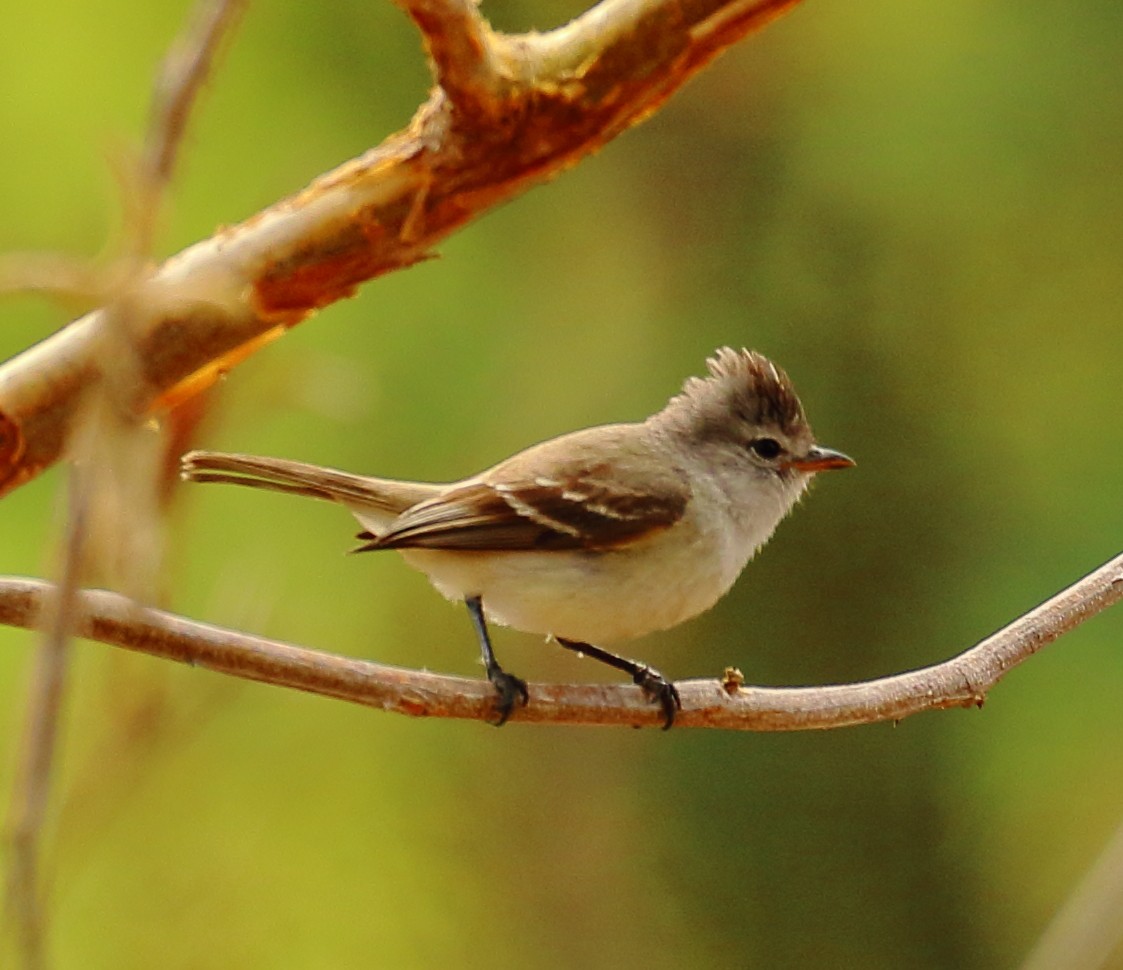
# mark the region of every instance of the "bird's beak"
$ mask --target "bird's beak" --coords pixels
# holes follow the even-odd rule
[[[827,470],[847,468],[856,465],[855,461],[846,455],[838,451],[816,445],[811,447],[804,457],[791,460],[787,465],[802,472],[813,473]]]

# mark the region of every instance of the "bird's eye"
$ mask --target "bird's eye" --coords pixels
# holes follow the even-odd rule
[[[773,460],[779,456],[783,449],[781,445],[776,439],[769,437],[761,437],[752,440],[748,446],[753,453],[760,458],[767,461]]]

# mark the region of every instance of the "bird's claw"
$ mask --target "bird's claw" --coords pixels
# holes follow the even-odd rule
[[[669,730],[673,725],[677,711],[682,707],[680,695],[674,683],[666,679],[658,670],[646,665],[641,665],[634,673],[633,680],[651,701],[660,704],[664,717],[663,730]]]
[[[488,670],[488,679],[495,689],[498,696],[496,701],[495,710],[497,719],[490,721],[494,726],[499,727],[505,724],[513,711],[516,704],[526,706],[529,698],[527,685],[524,680],[503,670],[498,667]]]

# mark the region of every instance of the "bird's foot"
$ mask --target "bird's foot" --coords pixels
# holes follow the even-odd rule
[[[497,665],[488,668],[487,673],[488,679],[498,693],[495,709],[496,719],[490,721],[494,726],[499,727],[506,723],[517,704],[524,706],[528,703],[528,690],[526,682],[522,679],[505,671]]]
[[[639,664],[633,673],[633,680],[650,700],[660,705],[664,718],[663,730],[669,730],[673,725],[677,711],[682,707],[680,695],[674,683],[668,680],[657,670],[645,664]]]

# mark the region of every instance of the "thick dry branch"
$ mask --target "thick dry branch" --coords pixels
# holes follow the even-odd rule
[[[130,324],[142,374],[131,403],[139,413],[159,412],[204,388],[243,358],[319,308],[352,294],[361,282],[426,258],[440,240],[483,212],[567,168],[655,110],[692,75],[735,41],[797,3],[793,0],[606,0],[564,27],[545,34],[505,35],[493,32],[468,0],[401,0],[424,34],[439,84],[408,126],[378,147],[314,181],[307,189],[169,259],[140,290]],[[23,484],[57,459],[83,392],[94,378],[100,311],[95,311],[0,367],[0,493]]]
[[[800,688],[741,687],[716,680],[678,681],[682,704],[675,727],[705,727],[762,731],[826,729],[887,720],[896,721],[925,710],[981,705],[989,690],[1011,669],[1094,614],[1123,599],[1123,559],[1123,554],[957,657],[931,667],[863,683]],[[486,719],[492,716],[495,694],[488,682],[404,669],[310,650],[230,631],[142,607],[117,594],[103,591],[81,592],[75,612],[75,632],[80,636],[247,679],[299,689],[385,710],[419,716]],[[603,725],[660,726],[663,716],[636,687],[599,685],[530,685],[528,706],[515,709],[511,721]],[[36,628],[53,588],[37,579],[0,579],[0,624]]]

